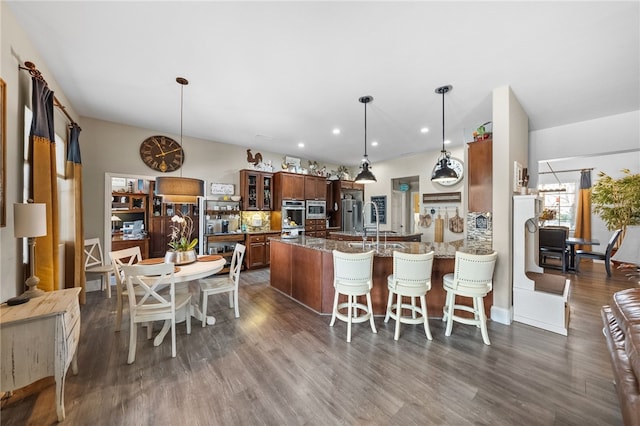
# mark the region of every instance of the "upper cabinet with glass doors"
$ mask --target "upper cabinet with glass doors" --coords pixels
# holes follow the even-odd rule
[[[258,210],[267,211],[273,210],[272,209],[273,173],[250,170],[240,170],[240,182],[242,201],[242,210],[254,211]]]

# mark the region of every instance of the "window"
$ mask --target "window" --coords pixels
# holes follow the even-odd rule
[[[555,211],[555,219],[545,221],[544,225],[549,226],[568,226],[570,230],[574,230],[575,224],[576,183],[561,183],[560,185],[556,184],[547,184],[539,185],[538,189],[543,199],[543,209],[549,209]],[[558,191],[557,188],[564,188],[566,191]]]

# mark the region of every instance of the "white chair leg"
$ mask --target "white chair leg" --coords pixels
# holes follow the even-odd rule
[[[119,290],[117,295],[116,310],[116,332],[119,332],[121,328],[122,316],[123,307],[123,303],[122,299],[123,297],[120,291]]]
[[[486,345],[490,345],[486,323],[487,319],[486,320],[486,315],[484,310],[484,306],[482,298],[479,297],[478,300],[477,304],[479,305],[479,315],[481,323],[480,322],[482,337],[483,337],[483,341]]]
[[[415,297],[412,296],[411,298],[412,312],[412,318],[415,319],[416,319],[416,311],[415,309],[416,305],[415,301],[416,303]]]
[[[234,308],[234,301],[232,292],[228,292],[229,306],[229,308]]]
[[[377,333],[377,330],[375,326],[372,305],[371,297],[370,293],[367,293],[366,296],[367,303],[369,316],[371,328],[373,333]]]
[[[447,316],[449,307],[452,303],[451,298],[452,300],[452,295],[454,297],[452,292],[447,291],[446,294],[445,302],[445,306],[443,308],[443,314],[442,321],[445,322],[447,321]],[[454,299],[453,299],[454,302],[456,300]]]
[[[432,336],[429,325],[428,318],[427,306],[426,301],[426,297],[421,295],[420,299],[422,311],[424,322],[425,333],[428,339],[428,340],[432,340]]]
[[[388,300],[385,317],[384,322],[387,323],[388,323],[389,320],[392,307],[393,291],[389,290]]]
[[[187,303],[184,308],[185,312],[185,317],[187,330],[187,334],[190,335],[191,333],[191,316],[190,307],[191,307],[190,303]],[[205,322],[206,320],[206,314],[202,316],[205,317]]]
[[[235,290],[233,292],[235,311],[235,318],[239,318],[240,317],[239,310],[238,296],[238,292],[239,291]]]
[[[348,295],[347,312],[347,342],[351,342],[351,335],[352,315],[352,306],[354,302],[355,298],[354,296],[350,295]]]
[[[152,338],[153,324],[152,322],[146,322],[145,325],[147,329],[147,339],[151,339]]]
[[[339,295],[337,291],[335,292],[333,308],[332,313],[332,318],[330,324],[331,327],[333,327],[336,319],[337,308],[338,304],[338,299]]]
[[[207,313],[207,311],[208,293],[206,292],[202,292],[202,325],[203,329],[206,325]]]
[[[402,313],[402,298],[401,294],[398,293],[397,297],[396,314],[396,321],[394,339],[396,342],[399,338],[400,330],[400,325]]]
[[[130,324],[130,333],[129,350],[127,363],[132,364],[135,360],[136,351],[137,329],[137,324],[132,321],[131,319]]]
[[[175,358],[176,356],[176,339],[175,320],[175,315],[171,320],[171,331],[172,357]]]
[[[450,293],[452,297],[450,297],[448,293],[447,299],[449,299],[447,306],[447,314],[446,312],[447,320],[447,324],[445,332],[445,336],[450,336],[451,334],[453,322],[454,306],[455,301],[455,297],[452,292],[447,292]]]

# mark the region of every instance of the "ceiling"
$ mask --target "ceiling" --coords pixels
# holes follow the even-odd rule
[[[367,146],[371,162],[442,148],[442,97],[433,91],[439,86],[451,83],[453,90],[445,96],[446,137],[454,148],[471,139],[473,130],[491,119],[491,90],[508,84],[529,116],[532,131],[640,109],[640,2],[620,2],[265,2],[56,2],[7,2],[77,114],[120,123],[180,135],[180,87],[174,79],[180,75],[191,82],[184,89],[184,135],[246,147],[258,152],[271,151],[337,164],[356,165],[364,152],[364,107],[357,99],[366,94],[375,98],[367,107],[367,142],[378,141],[378,146]]]

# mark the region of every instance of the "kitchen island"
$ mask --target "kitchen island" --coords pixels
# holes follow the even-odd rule
[[[354,253],[360,253],[375,249],[375,241],[364,246],[362,242],[339,241],[320,238],[300,237],[293,239],[274,237],[271,241],[271,286],[320,314],[328,314],[332,312],[334,294],[333,281],[333,250]],[[491,243],[458,240],[453,242],[435,243],[403,242],[399,243],[381,243],[374,256],[373,277],[374,284],[371,293],[374,315],[385,315],[388,294],[387,277],[393,272],[393,251],[398,250],[407,253],[425,253],[434,250],[434,259],[432,274],[432,288],[427,294],[427,307],[430,317],[441,318],[446,294],[442,285],[442,276],[453,271],[455,263],[455,252],[459,250],[471,253],[484,254],[491,252]],[[484,300],[486,312],[490,312],[492,301],[492,292]],[[472,303],[470,299],[463,303]]]

